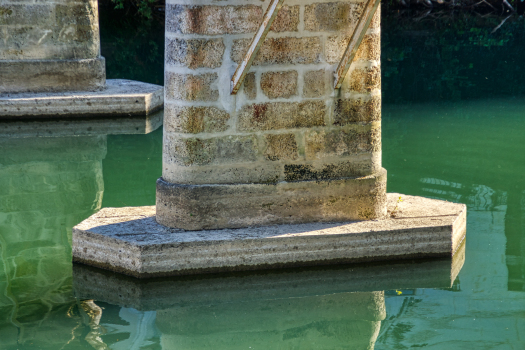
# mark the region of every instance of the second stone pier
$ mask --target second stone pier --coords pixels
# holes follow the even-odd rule
[[[334,73],[366,4],[355,0],[324,3],[312,0],[284,2],[237,95],[231,94],[230,80],[260,25],[268,0],[262,4],[236,0],[227,0],[218,5],[169,0],[166,5],[166,41],[164,141],[162,178],[157,182],[157,198],[156,219],[161,225],[188,230],[234,228],[275,224],[376,219],[386,215],[386,171],[381,167],[380,11],[377,11],[340,89],[334,89]]]
[[[0,43],[0,94],[27,92],[88,91],[103,90],[106,82],[105,61],[100,54],[100,45],[98,15],[98,5],[96,0],[25,1],[15,0],[1,0],[0,5],[0,24],[2,33]]]

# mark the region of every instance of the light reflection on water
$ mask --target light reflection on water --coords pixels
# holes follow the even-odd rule
[[[31,343],[48,343],[62,346],[72,339],[72,333],[81,323],[71,315],[71,308],[75,303],[72,292],[71,243],[71,227],[100,208],[104,186],[102,170],[102,161],[106,153],[106,135],[99,136],[59,138],[0,138],[0,348],[10,348],[21,342],[30,348]],[[60,332],[53,332],[59,325],[63,327]]]
[[[520,349],[525,345],[520,333],[525,327],[525,321],[522,316],[525,311],[525,238],[524,229],[525,189],[522,175],[525,165],[522,152],[525,126],[524,101],[519,99],[489,99],[476,101],[433,104],[383,106],[383,153],[384,165],[389,171],[388,190],[466,203],[468,207],[467,227],[466,262],[458,278],[459,291],[455,293],[422,288],[413,299],[417,306],[409,308],[396,317],[394,332],[381,336],[375,349],[394,349],[416,346],[439,349],[456,348],[460,343],[462,349]]]

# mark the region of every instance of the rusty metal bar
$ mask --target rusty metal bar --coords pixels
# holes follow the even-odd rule
[[[334,88],[339,89],[343,82],[351,64],[363,39],[373,17],[380,3],[380,0],[368,0],[365,6],[364,10],[354,31],[350,40],[350,41],[338,66],[335,75],[335,81]]]
[[[284,0],[272,0],[269,5],[264,16],[263,21],[253,39],[243,60],[238,66],[231,80],[231,94],[235,95],[239,89],[256,56],[268,33],[273,22],[281,7]]]

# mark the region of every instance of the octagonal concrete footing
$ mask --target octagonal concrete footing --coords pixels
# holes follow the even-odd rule
[[[161,226],[155,219],[155,206],[141,207],[105,208],[73,228],[73,260],[82,263],[141,278],[160,276],[182,275],[288,267],[336,264],[355,262],[453,256],[466,235],[466,205],[419,197],[390,193],[387,197],[388,215],[382,219],[341,223],[314,223],[215,230],[187,231]]]

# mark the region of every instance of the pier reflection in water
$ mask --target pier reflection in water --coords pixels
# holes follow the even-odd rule
[[[122,336],[137,337],[136,329],[143,329],[142,342],[159,344],[166,349],[255,349],[259,348],[314,349],[373,349],[386,317],[384,290],[393,290],[394,295],[412,294],[416,288],[450,288],[464,262],[464,244],[453,258],[418,262],[399,262],[386,265],[352,266],[318,269],[289,270],[255,273],[171,279],[140,280],[77,264],[73,268],[73,288],[77,299],[98,305],[120,305],[120,320],[126,319],[130,325],[115,327],[110,323],[105,323],[104,310],[99,324],[100,340],[107,339],[111,342],[112,334]]]
[[[102,161],[106,154],[106,135],[97,136],[53,138],[0,138],[0,226],[0,344],[14,344],[35,339],[52,344],[65,344],[71,338],[69,332],[50,332],[59,325],[72,329],[79,325],[73,320],[65,316],[74,300],[71,290],[71,227],[100,208],[104,188],[102,168]]]
[[[72,294],[71,227],[101,209],[104,191],[103,163],[111,164],[113,159],[105,160],[107,153],[107,133],[143,133],[152,131],[162,124],[162,112],[145,118],[128,118],[100,120],[88,126],[88,121],[79,120],[67,121],[40,121],[0,122],[0,349],[22,345],[32,348],[37,343],[45,344],[50,348],[60,348],[75,338],[72,332],[83,324],[72,308],[77,303]],[[37,137],[44,135],[54,137]]]
[[[0,137],[15,138],[46,137],[94,136],[102,135],[143,134],[150,133],[158,129],[163,123],[164,110],[161,110],[150,115],[144,116],[125,117],[111,118],[111,116],[103,116],[96,118],[71,117],[67,119],[48,119],[44,118],[28,119],[8,119],[2,118],[0,121]]]

